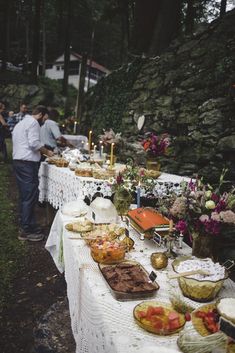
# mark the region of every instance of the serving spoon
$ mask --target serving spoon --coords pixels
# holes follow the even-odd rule
[[[168,278],[170,279],[174,279],[187,276],[198,274],[205,276],[207,276],[211,275],[211,273],[207,271],[199,269],[197,270],[188,271],[179,273],[168,274]]]

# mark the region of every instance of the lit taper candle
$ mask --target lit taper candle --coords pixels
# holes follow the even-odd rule
[[[111,146],[110,161],[110,167],[113,167],[114,161],[114,143],[112,143]]]

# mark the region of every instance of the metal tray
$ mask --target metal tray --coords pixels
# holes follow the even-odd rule
[[[119,301],[139,300],[154,297],[157,291],[160,288],[157,282],[148,280],[152,283],[155,288],[151,290],[146,290],[142,292],[123,292],[114,290],[109,283],[104,274],[101,270],[105,267],[114,267],[123,264],[138,265],[142,271],[146,274],[147,278],[149,279],[149,274],[141,264],[135,261],[129,260],[125,260],[120,263],[111,265],[107,264],[98,264],[98,266],[105,280],[105,281],[109,288],[113,297]]]

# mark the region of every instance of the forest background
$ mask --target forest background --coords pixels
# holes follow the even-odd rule
[[[69,63],[69,54],[71,49],[80,54],[87,54],[90,60],[94,60],[111,70],[115,69],[141,55],[152,56],[161,54],[176,36],[193,34],[197,25],[209,22],[218,17],[222,17],[226,12],[235,6],[235,0],[135,0],[55,0],[0,0],[0,31],[1,35],[0,48],[0,64],[2,73],[7,70],[7,61],[24,68],[24,75],[29,72],[32,81],[36,81],[38,77],[38,63],[42,64],[40,73],[43,77],[47,65],[52,63],[60,54],[65,53],[65,66],[64,93],[66,93],[66,85]]]

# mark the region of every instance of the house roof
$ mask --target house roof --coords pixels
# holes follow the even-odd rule
[[[87,65],[92,67],[98,70],[107,74],[111,73],[110,72],[110,70],[109,70],[103,66],[94,61],[93,60],[90,64],[90,59],[87,59]],[[76,58],[80,63],[82,60],[82,55],[81,55],[77,53],[72,51],[71,54],[70,60],[72,61],[76,61]],[[63,63],[64,61],[64,54],[57,58],[55,62],[59,63]]]

